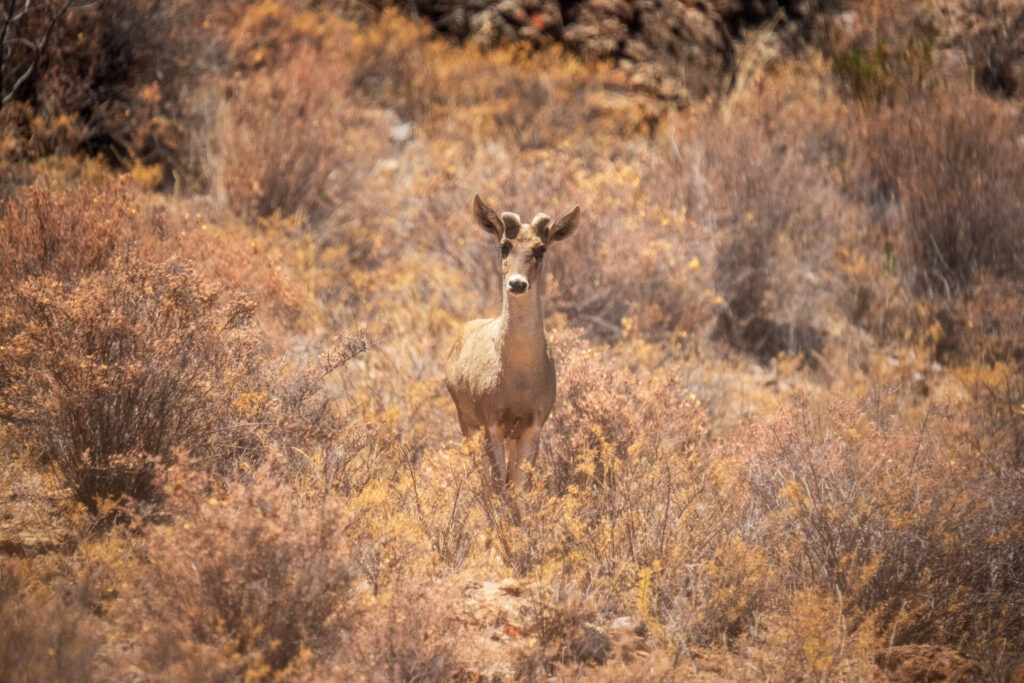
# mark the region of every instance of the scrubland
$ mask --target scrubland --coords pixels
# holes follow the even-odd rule
[[[515,679],[708,680],[1019,680],[1024,673],[1024,132],[1020,101],[939,64],[910,22],[893,36],[868,26],[834,44],[790,51],[765,27],[737,42],[737,70],[719,94],[684,107],[633,91],[617,69],[550,47],[456,45],[391,9],[355,25],[332,3],[106,1],[63,15],[35,75],[0,111],[0,680],[442,680]],[[498,310],[497,247],[470,219],[474,192],[500,210],[556,213],[581,205],[581,229],[547,257],[546,321],[559,372],[558,400],[521,498],[521,525],[489,490],[478,440],[463,441],[442,379],[444,358],[460,323]]]

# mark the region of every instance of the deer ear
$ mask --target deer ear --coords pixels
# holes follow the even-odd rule
[[[546,242],[558,241],[569,237],[575,230],[579,224],[580,212],[578,204],[569,212],[555,221],[548,232]]]
[[[497,214],[481,199],[479,195],[475,195],[473,202],[473,210],[474,216],[478,224],[486,231],[493,234],[500,239],[503,231],[503,226]]]

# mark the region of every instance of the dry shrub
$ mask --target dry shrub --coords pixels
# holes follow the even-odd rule
[[[556,581],[546,588],[532,587],[524,616],[532,638],[536,639],[536,646],[520,652],[516,664],[516,678],[523,680],[539,680],[557,673],[566,675],[575,668],[581,673],[587,665],[604,664],[612,654],[612,641],[608,634],[597,626],[602,611],[598,596],[585,594],[577,587]]]
[[[552,339],[559,358],[559,405],[545,434],[545,450],[551,460],[544,467],[551,493],[564,492],[570,484],[584,482],[621,487],[628,459],[636,459],[635,465],[651,470],[676,453],[685,452],[703,444],[706,433],[705,416],[697,401],[684,385],[680,377],[671,373],[642,377],[588,348],[578,333],[560,333]]]
[[[986,89],[992,94],[1009,97],[1020,96],[1024,81],[1021,65],[1022,50],[1020,37],[1024,27],[1024,8],[1015,0],[984,0],[944,2],[936,4],[890,0],[858,0],[849,4],[851,22],[837,20],[821,22],[832,27],[817,41],[834,61],[837,74],[852,93],[869,105],[878,105],[940,86],[944,80]]]
[[[462,643],[460,625],[457,620],[460,596],[439,583],[405,576],[383,600],[376,601],[362,612],[349,641],[334,655],[329,678],[356,678],[371,681],[455,680],[469,677],[460,664],[459,647]]]
[[[983,455],[964,447],[946,416],[929,410],[917,424],[882,414],[871,418],[853,401],[835,398],[817,403],[800,398],[767,423],[755,429],[745,446],[748,464],[747,484],[753,496],[748,516],[756,522],[751,540],[766,549],[788,590],[815,590],[840,596],[849,630],[871,619],[890,644],[933,643],[954,645],[978,655],[1001,642],[1018,641],[1022,634],[1021,607],[1024,596],[1017,580],[1022,539],[1019,530],[1021,475],[990,472]]]
[[[1012,0],[982,0],[968,5],[969,10],[974,14],[967,22],[966,52],[980,84],[992,91],[1010,97],[1020,97],[1024,92],[1024,70],[1020,67],[1024,51],[1020,39],[1024,26],[1024,7]]]
[[[69,154],[80,148],[86,134],[85,126],[75,117],[68,115],[46,117],[37,113],[31,104],[20,101],[11,101],[0,109],[0,130],[4,131],[0,142],[0,167],[4,174],[2,181],[14,185],[18,184],[17,163],[32,161],[52,155],[62,155]]]
[[[6,376],[2,397],[4,418],[19,426],[25,446],[40,463],[54,463],[63,482],[73,489],[77,498],[94,509],[97,499],[128,496],[150,499],[157,495],[153,479],[155,468],[178,450],[204,454],[207,467],[223,472],[262,456],[263,445],[246,421],[268,397],[261,382],[263,360],[251,321],[252,304],[224,296],[175,259],[155,266],[129,258],[112,261],[107,269],[85,277],[73,288],[45,279],[25,281],[11,300],[21,318],[16,318],[0,352],[0,364]]]
[[[116,253],[122,250],[125,244],[149,234],[162,232],[167,227],[165,218],[141,205],[138,196],[124,180],[94,187],[80,183],[65,189],[58,189],[41,182],[20,190],[3,203],[0,224],[0,293],[10,296],[13,289],[25,279],[43,277],[61,282],[72,282],[83,276],[105,268]]]
[[[352,601],[353,579],[342,532],[348,518],[336,499],[308,500],[276,481],[278,475],[268,466],[254,472],[251,484],[230,484],[223,491],[208,477],[180,467],[170,470],[163,481],[174,508],[173,524],[149,528],[145,545],[146,563],[137,569],[112,611],[121,636],[132,642],[136,667],[147,675],[176,680],[262,679],[285,676],[334,651],[357,611]]]
[[[956,98],[921,98],[867,116],[859,143],[868,188],[876,207],[883,213],[883,239],[894,247],[896,264],[915,291],[949,297],[971,287],[983,273],[1020,280],[1024,275],[1024,235],[1019,227],[1024,221],[1024,199],[1018,189],[1024,184],[1024,160],[1019,139],[1022,130],[1017,117],[991,98],[965,91]]]
[[[780,353],[803,354],[813,363],[823,349],[828,318],[821,311],[829,309],[831,289],[823,284],[824,267],[833,257],[841,231],[850,220],[834,170],[837,130],[841,122],[842,108],[822,78],[822,65],[813,63],[804,68],[790,67],[768,77],[762,76],[718,106],[680,122],[690,128],[675,166],[676,192],[684,198],[693,218],[710,228],[714,250],[714,289],[724,303],[718,317],[718,334],[734,346],[765,362]]]
[[[883,644],[870,621],[851,629],[844,614],[843,595],[798,590],[781,598],[788,604],[761,617],[755,630],[738,641],[735,648],[738,654],[733,660],[731,674],[735,677],[755,677],[761,680],[796,680],[801,679],[851,681],[880,680],[883,676],[876,662],[876,654]],[[750,672],[744,676],[741,671]]]
[[[629,162],[602,164],[596,172],[579,174],[562,196],[572,197],[583,206],[582,228],[564,245],[557,245],[551,250],[550,273],[554,284],[550,296],[553,309],[565,313],[572,323],[588,328],[601,338],[614,340],[635,330],[647,337],[678,340],[705,329],[714,305],[707,233],[686,216],[686,207],[654,204],[647,188],[658,171],[655,151],[646,149]],[[631,167],[640,166],[641,174]]]
[[[650,130],[661,104],[614,96],[625,86],[622,76],[603,68],[583,64],[557,47],[535,52],[511,45],[483,52],[470,46],[457,46],[432,36],[429,24],[413,22],[393,8],[383,11],[378,19],[352,39],[349,56],[353,65],[354,88],[382,106],[394,109],[400,117],[422,127],[430,135],[486,147],[493,140],[507,141],[520,150],[555,149],[569,141],[597,138],[610,141],[619,139],[623,131]]]
[[[969,293],[956,298],[949,316],[952,324],[947,327],[944,342],[952,358],[966,364],[973,360],[991,364],[1001,362],[1024,362],[1024,321],[1019,314],[1019,302],[1024,301],[1024,279],[1014,280],[982,274]]]
[[[341,20],[330,9],[320,8],[304,0],[263,0],[252,3],[226,3],[223,9],[224,14],[218,23],[226,30],[227,57],[235,72],[279,67],[297,54],[310,49],[317,52],[335,47],[340,34],[348,38],[356,28]]]
[[[51,681],[90,681],[95,679],[94,663],[104,638],[105,626],[75,595],[59,596],[49,586],[41,585],[28,562],[0,557],[0,678],[6,681],[46,680]]]
[[[182,144],[187,132],[201,120],[192,97],[192,75],[198,70],[208,68],[218,52],[216,37],[204,27],[203,20],[211,3],[112,0],[96,3],[73,3],[51,1],[24,3],[30,7],[29,35],[17,36],[36,40],[47,31],[49,16],[55,19],[36,69],[17,91],[17,99],[32,103],[45,125],[79,119],[82,132],[74,137],[85,153],[101,153],[117,166],[130,167],[137,163],[156,166],[156,184],[197,183],[199,168],[191,146]],[[16,43],[6,41],[5,48]]]
[[[858,20],[844,30],[830,31],[824,51],[832,58],[835,73],[848,92],[868,106],[876,106],[919,93],[932,83],[934,55],[939,31],[930,12],[918,3],[909,3],[890,0],[870,0],[860,2],[861,10]]]
[[[478,514],[477,497],[484,487],[478,477],[487,476],[483,463],[476,456],[482,454],[482,435],[461,442],[458,452],[445,451],[425,454],[418,469],[409,459],[406,464],[410,471],[415,518],[437,558],[444,566],[457,570],[463,568],[476,549],[477,541],[486,523],[482,515]]]
[[[964,417],[971,425],[969,440],[971,448],[982,456],[989,470],[1001,476],[1014,477],[1024,463],[1024,365],[1019,362],[996,362],[991,365],[961,370],[960,377],[969,390],[972,401],[964,411]]]
[[[389,149],[385,117],[359,106],[351,91],[351,74],[343,61],[324,59],[313,50],[302,50],[279,68],[255,73],[237,84],[218,117],[211,143],[211,175],[234,211],[249,222],[278,213],[285,215],[301,212],[317,223],[336,211],[335,222],[347,223],[348,202],[358,198],[362,181]]]

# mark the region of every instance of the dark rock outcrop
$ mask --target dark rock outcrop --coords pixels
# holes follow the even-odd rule
[[[694,101],[729,87],[736,68],[735,46],[750,29],[769,24],[789,51],[810,44],[833,56],[847,44],[886,42],[897,47],[909,39],[888,33],[914,31],[934,37],[934,66],[940,72],[971,70],[971,77],[981,86],[1012,96],[1024,95],[1024,10],[1018,0],[994,0],[984,3],[968,3],[961,0],[940,0],[925,16],[905,9],[900,21],[887,22],[881,33],[857,4],[838,0],[348,0],[346,7],[359,6],[371,12],[395,4],[411,14],[428,19],[438,31],[459,40],[489,46],[520,41],[539,46],[559,42],[581,57],[609,60],[626,73],[631,88],[680,103]]]

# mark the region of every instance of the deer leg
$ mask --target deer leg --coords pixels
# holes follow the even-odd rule
[[[464,437],[469,438],[478,426],[473,424],[465,417],[461,408],[457,403],[456,407],[459,424]]]
[[[539,441],[539,429],[533,425],[523,430],[516,444],[516,467],[514,471],[510,468],[509,474],[511,482],[519,489],[522,485],[522,474],[521,465],[524,461],[529,463],[532,469],[535,463]]]
[[[507,474],[504,441],[503,435],[499,426],[495,425],[486,427],[486,442],[487,450],[491,458],[491,471],[492,479],[499,490],[503,489],[503,485],[506,480]]]
[[[521,481],[521,471],[520,466],[522,453],[521,448],[523,441],[522,435],[518,439],[506,439],[507,468],[507,476],[505,481],[506,487],[518,489]]]

